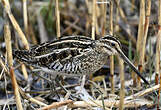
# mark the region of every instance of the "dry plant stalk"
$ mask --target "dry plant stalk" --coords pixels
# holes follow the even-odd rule
[[[141,84],[140,77],[137,76],[136,80],[137,78],[137,83],[138,85],[137,86],[140,90]],[[138,65],[138,69],[140,73],[143,73],[143,66],[142,65]]]
[[[2,0],[3,5],[8,16],[14,28],[17,32],[24,46],[24,48],[28,50],[29,49],[29,45],[27,40],[19,25],[18,24],[13,15],[11,12],[10,5],[8,0]],[[28,74],[27,73],[26,68],[24,64],[21,65],[24,65],[24,66],[21,68],[25,70],[22,70],[25,78],[26,80],[28,78]]]
[[[96,20],[96,0],[93,0],[92,5],[92,39],[95,39],[95,34]]]
[[[125,84],[124,77],[124,61],[119,57],[118,56],[120,70],[120,80],[121,84],[120,95],[120,99],[119,110],[123,110],[124,108],[124,98],[125,94],[124,87],[125,89],[124,84],[125,86],[124,82]]]
[[[0,64],[2,68],[2,70],[3,68],[5,72],[8,73],[9,72],[9,71],[6,66],[2,59],[0,57]],[[1,77],[0,75],[0,79],[1,81]],[[8,75],[9,75],[10,74],[8,74]]]
[[[132,95],[125,98],[125,102],[127,100],[135,99],[145,95],[149,93],[151,93],[159,89],[160,85],[159,83],[158,85],[156,85],[150,88],[148,88],[144,90],[137,92],[139,93],[132,94]]]
[[[25,64],[22,64],[21,67],[21,69],[25,79],[26,81],[28,79],[28,75],[27,70]]]
[[[141,45],[142,50],[140,52],[140,56],[143,56],[140,58],[141,62],[140,60],[142,67],[143,65],[143,69],[144,69],[144,65],[145,53],[146,41],[148,32],[149,24],[149,20],[151,12],[151,0],[147,0],[147,4],[145,16],[145,21],[144,32],[144,36],[142,40],[142,47]]]
[[[131,74],[133,81],[133,86],[135,86],[135,88],[137,84],[137,80],[136,73],[133,71],[131,72],[132,76]],[[134,64],[137,68],[137,63],[138,62],[134,61]]]
[[[89,34],[89,28],[91,24],[90,21],[91,21],[91,17],[89,15],[87,16],[86,17],[87,20],[85,26],[85,31],[87,37]],[[88,13],[90,13],[90,6],[91,6],[88,0],[85,0],[85,3],[88,10]]]
[[[131,11],[133,12],[135,8],[135,0],[132,0],[131,3]]]
[[[50,105],[47,106],[39,109],[40,110],[48,110],[61,107],[67,105],[71,103],[73,103],[73,101],[71,100],[64,100],[66,101],[59,102],[55,102]]]
[[[155,85],[159,84],[159,74],[157,72],[155,75]]]
[[[160,42],[161,36],[161,0],[159,0],[159,6],[158,15],[159,13],[158,20],[158,33],[157,38],[156,51],[156,65],[155,72],[159,74],[160,74],[160,86],[161,84],[161,78],[160,65],[160,61],[161,61],[160,57],[160,53],[161,47],[160,48],[161,44],[160,45],[161,40]],[[159,93],[158,102],[160,98],[161,85],[159,88],[158,95]],[[159,106],[159,101],[158,104]]]
[[[109,31],[110,35],[113,35],[113,1],[110,1],[110,13],[109,26]]]
[[[28,29],[29,35],[31,38],[32,44],[36,45],[38,42],[36,38],[32,24],[29,24],[29,28]]]
[[[3,5],[8,16],[14,28],[17,32],[19,36],[22,41],[23,45],[24,45],[25,49],[29,49],[29,45],[27,40],[19,25],[18,24],[13,15],[11,12],[10,5],[9,6],[9,1],[7,0],[2,0]]]
[[[115,91],[114,80],[114,57],[112,54],[110,57],[110,68],[111,82],[111,92],[113,95]],[[110,1],[110,14],[109,25],[110,27],[109,26],[109,31],[110,35],[113,35],[113,1]]]
[[[12,67],[13,65],[13,58],[12,53],[11,40],[11,35],[9,27],[9,25],[7,22],[4,26],[4,35],[6,47],[7,55],[7,59],[9,67]]]
[[[105,107],[104,103],[104,99],[102,102],[103,102],[101,106],[100,104],[102,103],[97,103],[97,101],[95,100],[90,99],[90,101],[96,105],[97,107],[102,108],[104,109],[102,110],[111,110],[109,108]],[[89,107],[92,108],[92,105],[88,102],[85,103],[89,104]]]
[[[8,22],[4,25],[4,35],[6,47],[7,55],[7,59],[9,66],[11,79],[14,92],[16,103],[17,109],[19,110],[23,110],[23,109],[20,96],[18,88],[18,86],[15,76],[13,66],[13,59],[12,54],[11,39],[11,35]]]
[[[118,9],[119,9],[119,12],[121,17],[124,21],[125,22],[127,23],[127,20],[125,15],[123,11],[119,5],[119,1],[118,0],[114,0],[116,4]]]
[[[72,108],[83,108],[91,106],[92,107],[101,107],[98,105],[102,105],[102,100],[95,100],[95,102],[91,101],[86,102],[84,101],[77,101],[72,104],[71,104],[67,107]],[[149,106],[147,107],[153,106],[153,102],[151,101],[147,101],[146,99],[146,101],[142,99],[138,100],[138,99],[134,100],[129,100],[124,102],[124,108],[128,107],[128,108],[132,107],[136,107],[145,106],[143,105]],[[114,107],[119,107],[119,105],[120,101],[118,100],[113,100],[109,99],[111,100],[104,100],[105,107],[111,107],[112,104],[113,106]]]
[[[36,99],[31,97],[30,95],[25,93],[20,87],[19,89],[20,94],[21,92],[22,97],[31,102],[35,104],[37,104],[41,106],[46,106],[48,105],[38,100],[36,100]]]
[[[144,30],[145,20],[145,0],[140,0],[140,11],[139,26],[138,30],[137,43],[136,47],[137,51],[137,55],[139,58],[140,59],[137,58],[137,61],[139,61],[139,63],[142,67],[143,64],[142,59],[144,57],[141,56],[142,46],[142,42],[144,38],[143,39],[144,34]],[[140,89],[141,85],[141,82],[139,77],[137,78],[138,80],[138,84],[137,84]]]
[[[124,21],[124,22],[128,24],[127,19],[122,9],[119,5],[119,0],[114,0],[115,3],[118,9],[119,13],[121,17]],[[136,43],[136,41],[135,37],[134,37],[128,33],[129,40],[130,38],[131,40],[135,46]]]
[[[27,0],[22,0],[23,8],[23,17],[24,23],[25,33],[28,37],[28,23],[27,10]]]
[[[42,16],[39,11],[37,14],[37,19],[38,27],[40,28],[38,28],[40,40],[41,43],[46,42],[48,41],[48,37],[44,23],[44,21]]]
[[[105,35],[106,29],[106,13],[107,7],[105,3],[103,3],[101,6],[102,12],[101,10],[102,14],[102,18],[103,18],[102,22],[101,26],[102,24],[101,28],[102,26],[102,33],[101,33],[103,37]],[[104,2],[106,1],[104,0],[101,1]]]
[[[55,7],[56,19],[56,27],[57,37],[59,38],[61,36],[60,33],[60,16],[59,7],[58,0],[55,0],[56,8]]]
[[[120,16],[119,15],[119,10],[117,6],[116,9],[116,15],[115,13],[116,18],[115,22],[117,23],[114,23],[114,32],[116,32],[120,30],[119,27]],[[120,0],[118,0],[118,5],[120,2]]]
[[[100,35],[99,28],[99,23],[97,19],[97,18],[100,14],[100,8],[99,8],[97,3],[94,5],[96,5],[95,8],[96,6],[95,13],[95,31],[97,35]]]
[[[82,28],[76,25],[76,24],[78,21],[78,19],[75,19],[77,20],[72,23],[68,21],[65,21],[65,24],[68,25],[69,25],[69,27],[65,29],[66,30],[62,33],[64,33],[65,31],[68,31],[71,27],[83,33],[85,32]]]
[[[140,73],[142,73],[144,69],[144,65],[145,53],[146,42],[148,31],[149,23],[149,19],[151,12],[150,14],[151,10],[151,0],[149,0],[147,1],[147,5],[146,14],[145,12],[145,8],[144,8],[146,6],[144,6],[145,4],[144,3],[142,4],[144,7],[141,8],[143,9],[139,10],[142,11],[142,15],[139,16],[142,16],[142,19],[140,18],[141,19],[142,24],[140,24],[140,30],[139,32],[141,33],[138,33],[138,38],[139,36],[138,43],[137,41],[138,45],[137,48],[139,53],[137,54],[141,54],[138,56],[140,56],[139,58],[139,62],[140,66],[139,69]],[[143,23],[142,21],[144,21],[144,19],[145,19],[145,24],[144,26],[144,22]],[[137,78],[140,80],[140,79],[138,76]],[[139,85],[140,87],[140,83],[139,81]],[[143,34],[143,39],[142,37]],[[146,16],[144,17],[146,18],[143,17]]]

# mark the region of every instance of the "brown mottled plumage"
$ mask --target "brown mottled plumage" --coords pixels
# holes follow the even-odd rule
[[[88,74],[96,72],[98,70],[106,63],[108,56],[112,55],[119,54],[128,65],[141,77],[144,82],[148,84],[148,83],[135,67],[124,54],[121,49],[121,45],[119,41],[115,38],[110,35],[106,35],[98,40],[92,40],[91,38],[83,36],[68,36],[60,38],[60,39],[38,45],[33,47],[29,50],[16,50],[12,53],[17,59],[28,64],[42,69],[42,71],[48,72],[52,73],[53,72],[69,74]]]

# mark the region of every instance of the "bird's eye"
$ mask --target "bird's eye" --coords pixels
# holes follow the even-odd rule
[[[115,46],[115,43],[111,43],[111,46]]]

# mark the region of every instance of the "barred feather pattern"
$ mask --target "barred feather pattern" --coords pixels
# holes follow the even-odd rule
[[[83,36],[68,36],[49,42],[34,46],[29,50],[14,50],[13,52],[13,56],[19,60],[29,65],[35,66],[36,67],[42,69],[42,71],[53,74],[53,73],[60,74],[68,75],[71,74],[88,74],[93,73],[98,70],[106,63],[108,56],[117,54],[121,56],[121,57],[136,73],[146,84],[150,84],[148,82],[140,73],[130,60],[126,57],[122,51],[120,42],[114,37],[110,35],[106,35],[98,40],[92,40],[91,38]]]
[[[54,71],[69,74],[87,74],[92,73],[96,71],[102,67],[106,62],[107,58],[110,54],[105,53],[103,48],[98,44],[101,42],[93,40],[90,38],[82,36],[66,36],[68,37],[63,37],[57,40],[51,41],[53,42],[47,42],[36,46],[32,46],[30,50],[14,50],[13,55],[19,60],[27,64],[40,68],[44,71],[46,72],[50,72]]]

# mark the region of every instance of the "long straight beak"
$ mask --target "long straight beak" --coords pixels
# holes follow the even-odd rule
[[[132,68],[135,72],[146,84],[150,85],[148,81],[142,76],[138,70],[133,64],[125,55],[121,50],[117,50],[123,60]]]

